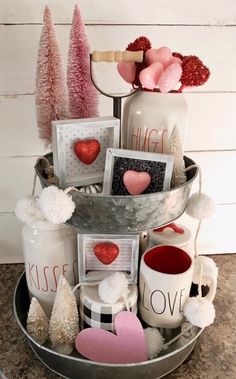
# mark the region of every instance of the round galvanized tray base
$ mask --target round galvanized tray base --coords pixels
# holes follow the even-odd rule
[[[89,361],[76,354],[68,356],[59,354],[49,348],[41,345],[36,342],[30,337],[25,328],[27,315],[30,303],[26,281],[25,273],[23,273],[20,278],[16,287],[14,297],[14,311],[17,322],[27,338],[31,347],[39,359],[51,370],[65,378],[72,379],[129,379],[133,378],[138,379],[155,379],[163,377],[176,368],[187,358],[193,349],[198,338],[203,330],[196,327],[193,327],[188,338],[180,339],[176,342],[158,358],[151,360],[139,363],[118,365],[104,364]]]

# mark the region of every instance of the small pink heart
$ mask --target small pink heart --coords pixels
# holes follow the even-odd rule
[[[119,73],[124,80],[129,83],[133,83],[133,82],[135,78],[136,69],[135,62],[119,62],[117,65],[117,69]]]
[[[180,64],[178,63],[173,63],[163,72],[159,80],[158,85],[161,92],[168,92],[174,89],[179,81],[182,75],[182,68]]]
[[[152,89],[154,89],[157,85],[160,77],[163,71],[163,66],[160,62],[157,62],[153,63],[149,66],[141,71],[139,75],[139,76],[140,84],[141,82],[143,88]]]
[[[115,318],[115,323],[116,335],[99,328],[89,328],[82,331],[77,335],[75,342],[76,348],[80,354],[93,361],[103,363],[119,364],[141,362],[147,360],[147,349],[145,341],[144,332],[141,323],[135,314],[131,312],[125,311],[119,313]]]
[[[149,185],[151,181],[151,176],[146,172],[139,172],[132,170],[127,170],[124,175],[123,178],[123,182],[128,192],[132,195],[138,195],[144,192],[145,190]]]
[[[172,59],[172,54],[171,50],[167,47],[162,47],[158,49],[149,49],[145,54],[145,59],[146,61],[149,65],[153,63],[154,62],[161,62],[165,68],[169,65]]]

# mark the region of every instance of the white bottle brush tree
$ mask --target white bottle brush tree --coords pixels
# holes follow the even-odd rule
[[[173,155],[174,157],[174,163],[172,175],[171,185],[172,187],[176,187],[181,185],[185,183],[186,181],[185,167],[183,157],[183,149],[181,143],[178,128],[175,124],[170,137],[168,149],[168,153]]]
[[[38,301],[35,297],[33,297],[30,306],[27,318],[27,331],[31,336],[33,338],[40,344],[44,344],[48,338],[48,332],[49,322],[47,317],[44,311]]]
[[[76,337],[79,331],[79,319],[77,306],[76,299],[68,283],[62,274],[59,279],[57,290],[49,326],[49,335],[52,346],[58,353],[65,354],[69,354],[73,351],[74,343]]]

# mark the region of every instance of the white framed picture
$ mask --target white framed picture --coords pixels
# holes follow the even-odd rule
[[[63,188],[71,186],[77,187],[102,182],[103,180],[107,147],[119,147],[120,125],[120,120],[114,117],[101,117],[96,118],[56,121],[52,122],[52,143],[53,149],[54,171],[59,180],[59,185]]]
[[[103,187],[103,193],[106,195],[136,195],[152,193],[169,190],[170,186],[173,167],[173,155],[153,153],[121,149],[109,148],[107,151]]]
[[[78,242],[79,282],[82,283],[92,282],[101,280],[115,271],[123,272],[126,276],[130,284],[131,283],[137,283],[138,262],[139,254],[139,235],[134,234],[126,235],[98,234],[78,234]]]

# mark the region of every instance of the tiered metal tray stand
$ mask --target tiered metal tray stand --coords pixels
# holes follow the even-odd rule
[[[79,228],[80,232],[105,233],[135,233],[162,226],[178,218],[185,211],[192,184],[197,175],[197,168],[194,167],[187,172],[187,182],[183,185],[168,191],[136,196],[104,196],[100,194],[89,194],[72,190],[71,195],[76,204],[76,210],[68,223]],[[58,354],[49,347],[40,345],[32,339],[26,330],[26,320],[30,302],[26,281],[25,274],[22,274],[16,287],[14,298],[14,311],[17,322],[29,341],[31,347],[40,360],[51,370],[65,378],[72,379],[128,379],[132,378],[139,379],[155,379],[163,377],[181,364],[188,356],[193,349],[202,330],[196,327],[192,328],[191,333],[175,342],[156,359],[134,364],[113,365],[96,363],[83,358],[76,352],[69,356]],[[41,182],[42,187],[49,186],[47,179],[43,172],[43,162],[39,160],[35,168]],[[195,164],[190,158],[184,157],[186,167]],[[53,164],[52,154],[47,154],[46,158]],[[179,331],[173,330],[173,334],[169,333],[169,339]]]

